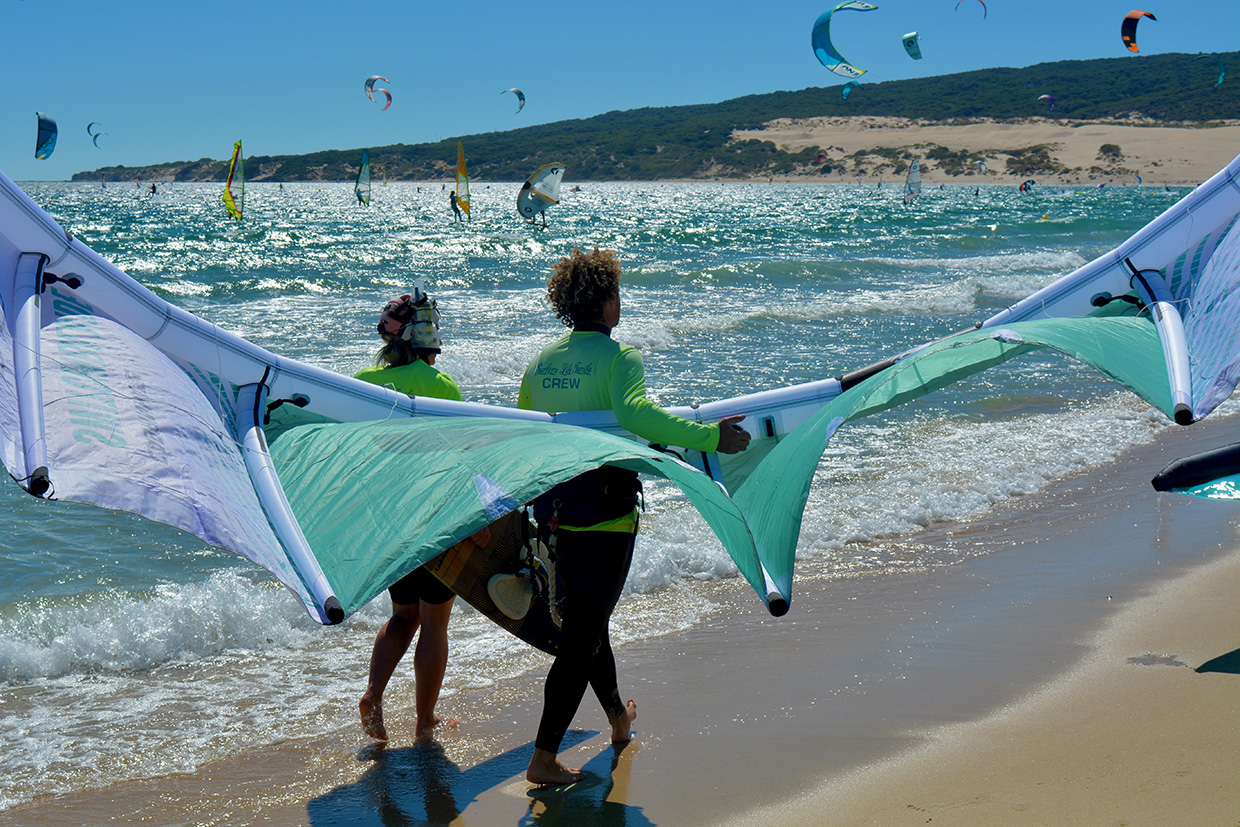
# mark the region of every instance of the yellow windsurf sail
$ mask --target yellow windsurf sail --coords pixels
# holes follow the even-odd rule
[[[470,216],[469,182],[462,142],[458,142],[458,154],[456,174],[456,194],[458,203],[467,216]]]
[[[234,146],[234,152],[230,164],[224,193],[222,195],[229,216],[238,219],[242,218],[244,198],[244,163],[242,153],[242,143],[239,139]]]

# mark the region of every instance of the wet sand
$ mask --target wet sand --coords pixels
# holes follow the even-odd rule
[[[391,744],[379,749],[361,735],[354,708],[340,710],[340,730],[318,738],[286,742],[222,759],[196,771],[41,800],[0,814],[0,824],[601,824],[605,825],[812,824],[935,824],[1234,823],[1240,804],[1240,710],[1237,505],[1155,493],[1147,480],[1173,458],[1235,440],[1235,417],[1174,430],[1106,467],[1064,480],[1041,493],[1005,502],[979,521],[938,525],[889,543],[939,545],[969,558],[941,568],[862,577],[798,580],[789,616],[772,619],[753,596],[732,582],[714,587],[718,610],[691,631],[627,645],[617,651],[623,692],[639,701],[636,741],[620,751],[605,743],[602,714],[588,695],[563,757],[590,772],[588,780],[565,790],[535,791],[522,780],[540,705],[542,671],[442,702],[440,712],[467,722],[435,743],[414,743],[412,710],[387,708]]]

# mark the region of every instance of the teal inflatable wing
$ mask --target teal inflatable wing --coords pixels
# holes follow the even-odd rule
[[[465,537],[558,484],[596,467],[611,465],[670,480],[680,488],[711,527],[755,591],[774,602],[745,521],[737,505],[707,476],[669,455],[639,445],[630,440],[572,426],[485,418],[416,418],[357,423],[294,424],[302,414],[288,405],[274,412],[268,430],[272,458],[286,497],[346,617],[400,578]]]
[[[790,601],[795,549],[812,478],[822,452],[835,432],[844,423],[906,403],[1040,346],[1054,348],[1092,365],[1129,387],[1171,417],[1174,411],[1157,329],[1146,317],[1105,317],[1101,318],[1053,319],[1014,323],[1004,328],[969,331],[929,346],[905,358],[841,394],[777,444],[739,488],[733,498],[746,518],[764,568],[775,576],[775,587]]]

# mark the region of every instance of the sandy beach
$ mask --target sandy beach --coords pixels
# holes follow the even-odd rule
[[[1240,121],[1203,125],[1108,122],[1087,122],[1034,118],[1013,122],[981,119],[967,123],[922,122],[894,117],[858,116],[773,121],[760,130],[733,132],[733,139],[772,141],[778,148],[794,152],[813,146],[827,151],[828,165],[863,150],[884,149],[906,150],[913,157],[920,157],[924,184],[1005,182],[1014,174],[1007,169],[1008,152],[1046,146],[1050,160],[1066,170],[1057,174],[1043,172],[1029,176],[1041,183],[1135,183],[1134,172],[1141,176],[1144,184],[1197,185],[1240,154]],[[984,175],[976,164],[966,165],[962,174],[949,175],[938,161],[927,160],[927,151],[936,145],[954,152],[964,151],[981,154],[988,168]],[[894,179],[894,168],[877,156],[869,157],[865,171],[866,177]],[[842,176],[838,168],[827,178],[855,179],[858,173],[850,160]],[[1107,143],[1121,148],[1119,156],[1102,156],[1100,148]],[[803,174],[813,180],[824,179],[819,169],[811,166]]]
[[[435,743],[414,742],[410,693],[388,699],[389,745],[378,748],[361,735],[354,708],[341,708],[339,730],[321,738],[284,741],[187,772],[52,797],[0,813],[0,824],[615,824],[1057,824],[1235,824],[1240,806],[1239,608],[1234,597],[1240,576],[1235,504],[1153,493],[1148,478],[1172,459],[1234,439],[1235,418],[1169,431],[1108,466],[1067,479],[1037,494],[1005,502],[980,521],[934,525],[904,543],[942,544],[966,553],[962,563],[893,575],[798,581],[790,614],[775,620],[738,583],[718,583],[713,614],[693,630],[625,645],[618,650],[623,690],[640,703],[635,742],[618,751],[604,741],[599,710],[587,697],[563,755],[591,775],[567,790],[536,791],[523,781],[539,704],[544,664],[527,676],[442,700],[441,712],[466,721]]]

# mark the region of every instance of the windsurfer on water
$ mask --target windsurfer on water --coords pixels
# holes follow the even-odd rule
[[[450,205],[454,213],[454,221],[458,223],[461,219],[461,212],[455,190],[450,192]]]

